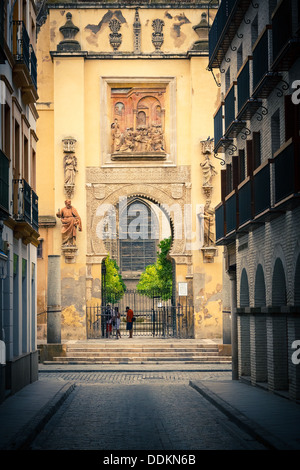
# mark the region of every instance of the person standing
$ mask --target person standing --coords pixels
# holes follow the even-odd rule
[[[120,328],[120,312],[118,311],[118,307],[116,307],[116,338],[117,340],[119,336],[121,339]]]
[[[130,307],[128,305],[126,308],[126,319],[127,323],[126,328],[129,332],[129,338],[132,338],[133,328],[133,318],[134,314],[132,309],[128,308]]]

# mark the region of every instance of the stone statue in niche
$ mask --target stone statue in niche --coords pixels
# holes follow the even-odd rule
[[[64,181],[65,185],[74,185],[75,183],[75,177],[77,170],[77,159],[75,155],[67,154],[64,158],[64,174],[65,176]]]
[[[75,178],[77,171],[78,173],[77,166],[77,158],[74,153],[75,151],[75,146],[76,140],[72,137],[68,137],[63,140],[64,157],[63,161],[64,173],[64,189],[66,194],[68,198],[72,198],[74,194],[75,186]]]
[[[203,216],[204,220],[204,247],[212,246],[215,244],[214,227],[214,212],[210,207],[210,202],[211,201],[207,200],[204,208],[204,212]]]
[[[204,180],[203,186],[211,186],[212,184],[212,179],[217,173],[214,166],[211,162],[208,154],[207,154],[205,159],[204,162],[200,163],[201,168],[202,168]]]
[[[113,159],[117,159],[123,156],[125,158],[130,156],[134,157],[149,158],[165,158],[166,154],[165,148],[164,127],[164,97],[165,89],[155,88],[148,89],[142,88],[130,88],[128,89],[113,89],[111,94],[112,102],[113,121],[111,125],[111,151]]]
[[[62,225],[61,231],[62,235],[62,245],[67,245],[76,246],[76,233],[77,229],[82,232],[82,224],[81,219],[77,211],[71,204],[71,200],[67,199],[65,202],[65,207],[62,209],[58,209],[56,216],[61,219]]]

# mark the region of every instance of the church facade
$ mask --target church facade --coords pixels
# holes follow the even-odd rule
[[[222,248],[215,247],[214,209],[220,197],[220,167],[213,153],[213,113],[219,98],[213,75],[208,71],[208,32],[217,10],[217,2],[204,3],[174,2],[119,2],[111,4],[100,2],[48,3],[44,18],[41,11],[37,46],[38,66],[38,151],[41,156],[38,167],[40,247],[38,263],[38,309],[41,314],[47,310],[48,255],[60,255],[60,264],[63,331],[73,337],[85,337],[85,306],[99,303],[103,286],[101,272],[103,260],[108,256],[116,260],[127,289],[135,289],[140,276],[146,266],[155,262],[159,241],[172,236],[172,243],[169,256],[173,264],[173,286],[176,305],[190,305],[192,313],[187,320],[187,335],[198,338],[221,337],[223,327],[222,294]]]

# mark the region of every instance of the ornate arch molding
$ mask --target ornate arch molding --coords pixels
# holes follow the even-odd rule
[[[99,185],[91,183],[87,187],[87,214],[88,236],[88,256],[97,258],[106,257],[107,253],[104,242],[99,235],[103,225],[103,219],[104,211],[110,208],[116,208],[119,203],[126,198],[137,197],[147,200],[156,204],[169,218],[172,232],[174,236],[174,228],[177,224],[176,215],[172,209],[178,210],[177,214],[182,215],[182,237],[173,236],[173,242],[170,253],[171,257],[179,262],[188,263],[188,259],[191,255],[190,250],[185,250],[184,227],[184,215],[185,205],[190,203],[190,192],[186,186],[182,183],[182,197],[172,197],[172,191],[170,187],[168,192],[165,189],[168,185],[164,184],[164,190],[155,184],[146,183],[130,184],[124,184],[118,185],[118,189],[110,190],[107,196],[103,193],[99,194]]]

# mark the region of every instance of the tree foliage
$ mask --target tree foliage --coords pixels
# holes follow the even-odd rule
[[[126,290],[126,286],[119,272],[119,268],[115,260],[110,258],[109,254],[105,260],[106,273],[105,276],[105,299],[107,303],[113,304],[119,301],[123,296]]]
[[[170,299],[172,296],[172,263],[168,256],[172,242],[172,238],[170,237],[161,241],[158,246],[159,246],[160,251],[157,252],[157,260],[155,264],[149,265],[147,266],[141,275],[140,280],[137,286],[137,290],[141,293],[151,297],[156,294],[161,295],[164,300]]]

